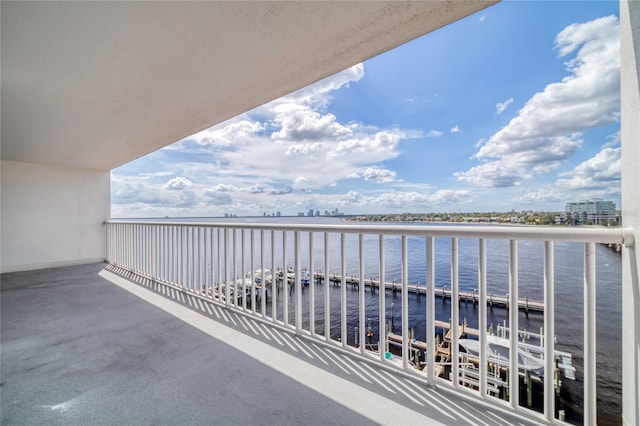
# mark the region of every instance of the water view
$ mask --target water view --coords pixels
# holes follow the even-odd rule
[[[563,411],[567,421],[578,424],[582,421],[583,403],[583,244],[555,242],[555,320],[556,350],[572,354],[576,380],[570,380],[560,375],[561,385],[555,408]],[[598,417],[600,425],[620,423],[621,409],[621,336],[621,260],[619,254],[604,245],[597,245],[596,251],[597,295],[597,343]],[[244,233],[245,265],[236,260],[230,275],[234,280],[262,267],[275,270],[294,266],[294,232],[287,232],[286,260],[283,260],[282,232],[274,233],[275,251],[272,256],[276,263],[271,264],[271,231],[264,232],[264,265],[260,253],[260,232],[254,232],[254,260],[250,260],[251,234],[248,230]],[[518,298],[534,301],[543,301],[543,241],[518,241]],[[487,240],[487,295],[504,297],[508,292],[509,268],[509,242],[505,240]],[[341,287],[336,284],[314,281],[315,333],[325,334],[325,292],[329,292],[330,335],[337,340],[341,335]],[[462,238],[458,240],[460,291],[478,292],[478,240]],[[426,286],[426,245],[424,237],[408,237],[408,283]],[[451,238],[435,238],[435,286],[451,289]],[[401,289],[402,270],[401,236],[386,236],[385,241],[385,282],[396,282]],[[369,347],[378,351],[379,331],[379,290],[366,287],[365,312]],[[180,219],[180,222],[274,223],[321,224],[336,225],[345,223],[336,218],[285,218],[208,219]],[[408,298],[409,325],[417,341],[426,341],[426,296],[413,293]],[[365,235],[363,239],[365,280],[376,280],[379,275],[379,241],[377,235]],[[347,285],[347,341],[349,345],[356,345],[359,310],[357,286]],[[401,334],[402,293],[386,290],[386,319],[390,332]],[[346,234],[345,253],[346,275],[358,277],[360,272],[358,234]],[[331,233],[328,238],[328,272],[335,275],[341,272],[341,234]],[[296,300],[294,288],[290,286],[288,291],[283,287],[276,292],[277,317],[284,321],[283,308],[287,296],[289,324],[293,324]],[[519,316],[519,331],[542,333],[543,313],[520,311]],[[476,304],[462,300],[459,309],[460,322],[472,328],[478,328],[479,309]],[[494,306],[487,309],[487,323],[494,334],[503,325],[508,326],[508,309]],[[313,233],[313,272],[324,271],[324,233]],[[450,299],[435,297],[435,320],[449,322],[451,315]],[[302,269],[310,269],[309,232],[300,232],[300,260]],[[302,286],[303,328],[310,330],[310,307],[311,284]],[[542,386],[533,385],[532,409],[542,411],[542,398],[534,398]],[[235,249],[237,260],[242,258],[242,232],[237,230]],[[269,293],[267,301],[267,315],[271,314],[272,299]],[[524,406],[528,398],[523,394],[519,403]],[[215,269],[219,266],[213,263],[213,278],[217,277]],[[443,329],[436,329],[442,339]]]

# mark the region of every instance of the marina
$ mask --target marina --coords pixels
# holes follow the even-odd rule
[[[479,387],[480,341],[480,330],[468,325],[466,319],[457,327],[458,359],[454,361],[452,352],[453,328],[450,321],[435,320],[433,324],[436,333],[435,346],[430,349],[425,341],[416,339],[413,327],[409,331],[408,359],[416,371],[422,371],[426,365],[427,353],[433,352],[435,361],[434,368],[435,376],[453,381],[452,363],[457,363],[458,383],[478,391]],[[494,396],[508,400],[510,359],[509,330],[505,321],[495,327],[492,323],[486,333],[487,391]],[[237,294],[236,305],[251,306],[253,301],[259,302],[264,293],[267,298],[275,277],[278,294],[286,281],[289,295],[294,289],[298,278],[294,268],[288,267],[285,271],[279,268],[274,272],[265,268],[246,273],[243,278],[231,282],[230,295]],[[533,403],[533,393],[532,383],[544,383],[544,337],[542,327],[539,333],[522,330],[518,331],[518,376],[521,380],[520,386],[525,391],[527,407],[531,407]],[[327,275],[319,271],[312,274],[306,268],[300,270],[300,283],[303,288],[310,285],[312,275],[314,283],[323,285],[328,283],[330,287],[350,286],[354,291],[363,284],[372,294],[382,288],[393,297],[403,286],[396,281],[384,281],[383,286],[375,276],[362,281],[356,276],[343,276],[335,273]],[[365,350],[377,353],[383,349],[387,360],[394,363],[396,356],[402,357],[403,336],[393,332],[393,317],[382,333],[375,334],[370,320],[366,334]],[[562,382],[560,374],[566,379],[572,381],[576,379],[572,353],[554,349],[554,387],[559,395]],[[543,302],[520,299],[518,306],[520,311],[543,312]],[[487,305],[502,310],[508,309],[508,297],[487,295]],[[476,306],[479,302],[479,295],[474,291],[459,291],[459,302]],[[434,295],[442,300],[451,300],[451,290],[444,287],[434,287]],[[408,284],[407,291],[419,298],[426,293],[426,286]],[[353,345],[360,348],[358,330],[356,326]],[[213,293],[223,301],[225,287],[223,283],[219,297],[217,291]]]
[[[327,274],[321,271],[315,271],[313,276],[316,283],[323,283],[328,280],[333,286],[339,286],[343,283],[356,288],[361,285],[360,277],[353,275],[346,275],[343,280],[342,274],[334,273]],[[525,298],[518,298],[518,308],[525,313],[536,312],[540,313],[544,311],[544,305],[542,301]],[[509,300],[508,295],[489,293],[486,298],[487,307],[509,308]],[[475,305],[479,304],[480,298],[479,292],[459,290],[458,295],[459,302]],[[434,296],[443,300],[451,300],[452,290],[444,286],[434,286]],[[426,286],[417,284],[407,284],[408,293],[418,296],[426,295]],[[383,286],[386,291],[390,291],[394,294],[402,290],[402,283],[397,281],[384,281]],[[379,279],[373,277],[362,281],[366,287],[372,291],[378,290],[382,287]],[[260,286],[262,271],[258,270],[253,273],[249,272],[245,276],[245,285],[250,286],[252,282],[250,278],[253,274],[256,285]],[[286,274],[288,285],[291,286],[295,284],[295,273],[293,268],[289,267]],[[307,286],[310,282],[310,272],[304,268],[301,272],[301,284]],[[282,269],[278,269],[275,274],[278,286],[282,288],[284,273]],[[265,282],[270,285],[273,274],[270,270],[264,270]],[[238,279],[235,283],[242,285],[242,279]]]

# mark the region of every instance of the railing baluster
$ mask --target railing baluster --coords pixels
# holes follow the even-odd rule
[[[271,287],[272,287],[271,302],[272,309],[271,310],[272,319],[274,323],[277,321],[277,277],[275,259],[276,244],[275,243],[275,231],[271,230],[271,264],[272,280]]]
[[[287,240],[286,231],[282,231],[282,245],[283,257],[282,261],[283,267],[283,277],[282,281],[283,299],[283,322],[286,328],[288,324],[288,320],[289,306],[288,307],[289,289],[288,271],[287,260]]]
[[[454,387],[458,387],[459,383],[459,297],[458,258],[458,238],[454,236],[451,240],[451,311],[452,315],[451,324],[451,330],[450,353],[452,365],[452,382]]]
[[[131,229],[132,227],[131,238],[131,260],[130,262],[131,266],[130,270],[136,271],[137,269],[137,237],[136,239],[137,235],[136,236],[137,230],[137,226],[132,224]]]
[[[584,425],[595,425],[597,422],[596,373],[596,268],[595,243],[585,243],[584,250],[584,342]]]
[[[153,282],[157,281],[159,273],[157,269],[158,265],[157,257],[158,249],[157,245],[158,243],[157,236],[158,238],[158,228],[154,226],[149,227],[151,234],[151,270],[152,270],[151,274]]]
[[[230,263],[231,261],[230,256],[231,256],[230,249],[230,233],[228,228],[224,228],[224,236],[225,240],[224,242],[225,264],[224,284],[225,298],[225,305],[228,307],[230,304]]]
[[[309,284],[310,288],[309,303],[309,318],[310,324],[309,329],[312,336],[316,335],[315,334],[315,282],[314,259],[314,252],[313,248],[314,244],[314,233],[309,231]]]
[[[185,238],[186,230],[184,227],[179,227],[180,233],[180,263],[181,267],[180,284],[183,290],[186,290],[186,283],[187,271],[186,273],[187,263],[185,258],[186,256],[186,236]]]
[[[198,252],[196,262],[198,266],[198,284],[197,288],[199,294],[202,294],[203,284],[203,273],[205,270],[205,265],[206,253],[204,253],[206,246],[203,245],[204,242],[202,233],[203,229],[202,227],[197,227],[197,248]]]
[[[223,264],[225,272],[227,267],[225,262],[223,262],[223,258],[226,257],[226,250],[223,252],[222,248],[224,240],[224,230],[220,226],[217,230],[217,247],[218,279],[214,291],[212,291],[212,295],[216,290],[218,294],[218,301],[222,303],[222,295],[223,271]]]
[[[266,305],[267,285],[265,275],[265,257],[264,230],[261,229],[260,234],[260,251],[261,285],[261,315],[263,319],[266,314]],[[272,278],[273,276],[273,270],[272,272]]]
[[[359,284],[358,288],[359,292],[359,332],[360,350],[361,354],[365,353],[366,344],[365,337],[366,333],[365,326],[365,290],[364,267],[364,234],[360,233],[359,236]]]
[[[436,351],[435,342],[435,278],[435,263],[434,240],[433,235],[426,237],[426,299],[426,333],[427,351],[425,352],[427,375],[427,383],[433,387],[435,384],[435,355]]]
[[[236,228],[233,228],[232,233],[232,246],[231,250],[232,258],[232,274],[231,281],[228,285],[233,287],[233,293],[232,302],[233,306],[238,307],[238,300],[237,265],[237,237]]]
[[[192,270],[190,274],[191,281],[191,285],[190,289],[192,292],[196,292],[197,284],[196,280],[197,274],[197,261],[196,263],[197,255],[197,245],[196,247],[197,238],[196,233],[197,229],[194,227],[190,227],[191,247],[191,260]]]
[[[518,278],[518,251],[517,240],[510,240],[509,275],[509,339],[510,343],[509,382],[509,398],[510,404],[513,409],[518,409],[519,403],[519,382],[518,359]]]
[[[479,369],[479,393],[482,398],[486,398],[487,394],[487,316],[487,282],[486,259],[486,239],[479,239],[478,258],[479,316]]]
[[[166,246],[167,266],[166,264],[167,272],[167,282],[173,283],[173,255],[175,247],[174,242],[172,237],[173,227],[171,226],[167,226],[166,233]]]
[[[255,278],[255,274],[254,241],[255,236],[253,228],[250,231],[250,275],[251,304],[251,310],[252,314],[256,313],[255,305],[256,303]]]
[[[544,403],[543,409],[545,418],[549,423],[555,418],[555,403],[554,380],[553,381],[555,362],[554,357],[555,341],[554,343],[555,331],[555,320],[554,316],[555,304],[555,300],[554,293],[555,289],[554,278],[554,246],[552,241],[545,241],[544,246],[544,310],[543,318],[544,336],[544,389],[543,393]]]
[[[330,285],[329,268],[329,235],[326,231],[324,234],[324,278],[324,309],[325,337],[326,341],[330,341],[330,298],[329,289]]]
[[[241,272],[240,277],[241,275],[242,295],[242,306],[243,310],[247,310],[246,289],[246,280],[245,276],[246,272],[245,263],[245,229],[241,229]]]
[[[296,334],[300,334],[302,327],[302,306],[301,273],[301,264],[300,241],[300,232],[295,230],[294,237],[294,248],[295,270],[295,302],[294,313]]]
[[[341,304],[341,343],[343,348],[346,348],[347,344],[348,335],[347,326],[347,304],[346,281],[346,237],[345,233],[341,233]]]
[[[401,273],[402,285],[402,316],[401,320],[402,340],[402,365],[404,370],[408,370],[409,350],[409,335],[408,312],[408,241],[406,235],[402,235],[401,243],[402,245]]]
[[[379,283],[378,287],[379,297],[379,333],[378,331],[379,339],[378,346],[381,363],[385,361],[387,341],[386,332],[386,290],[384,281],[385,279],[385,239],[384,234],[379,234],[378,238],[379,240]]]

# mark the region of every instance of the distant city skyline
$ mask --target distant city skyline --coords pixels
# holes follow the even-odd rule
[[[245,216],[279,211],[288,216],[302,212],[338,209],[345,214],[476,211],[481,212],[521,210],[562,211],[566,203],[601,197],[620,205],[620,99],[618,2],[515,2],[505,1],[291,94],[184,139],[112,171],[112,213],[114,217],[219,216],[229,213]]]

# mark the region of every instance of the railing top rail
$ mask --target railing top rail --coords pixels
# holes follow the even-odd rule
[[[622,244],[628,247],[633,246],[634,240],[633,228],[565,227],[506,225],[427,225],[347,224],[332,225],[326,224],[292,224],[270,223],[194,222],[112,220],[104,223],[165,226],[198,227],[287,231],[345,233],[356,233],[382,235],[399,235],[470,238],[503,239],[578,242],[589,242],[609,244]]]

